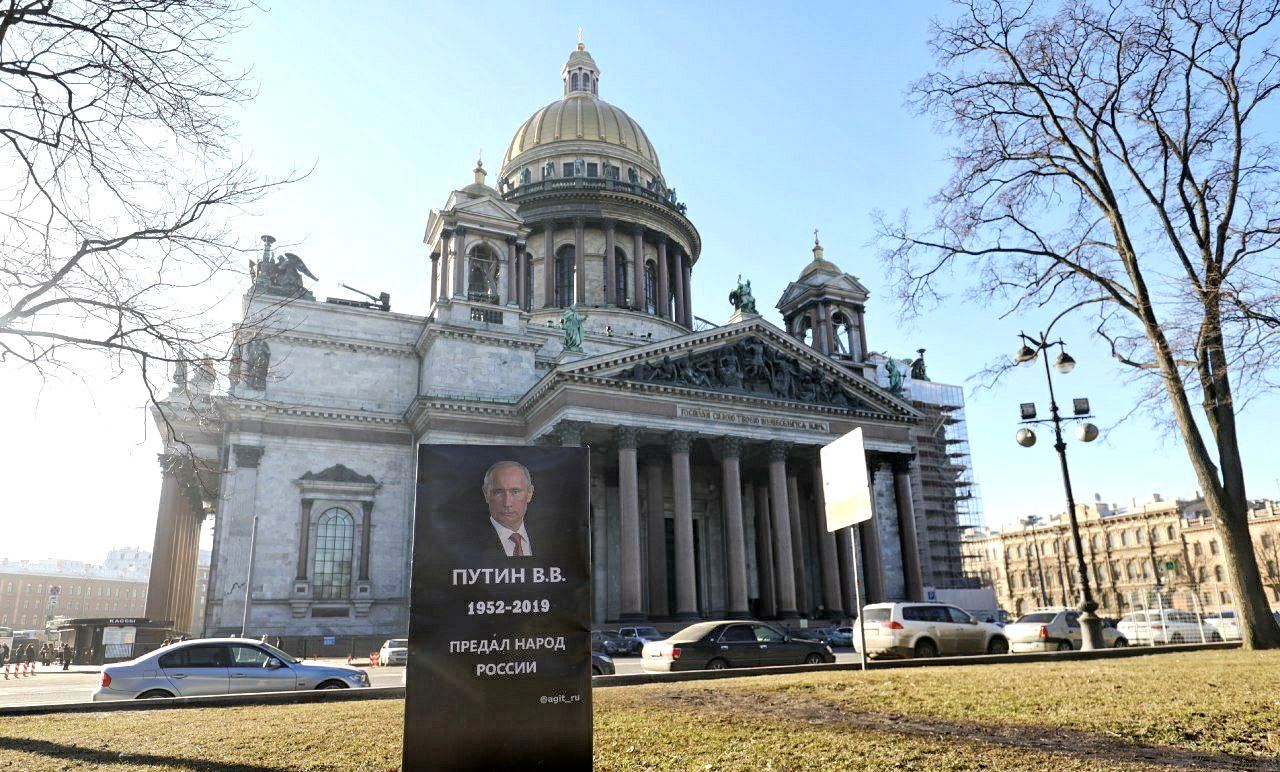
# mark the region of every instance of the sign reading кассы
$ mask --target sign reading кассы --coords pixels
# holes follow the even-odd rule
[[[592,758],[589,533],[589,456],[586,448],[422,445],[418,453],[403,761],[404,770],[515,769],[591,769]]]

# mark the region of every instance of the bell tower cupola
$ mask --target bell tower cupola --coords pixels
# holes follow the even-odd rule
[[[579,30],[579,42],[562,69],[562,76],[564,87],[564,96],[585,95],[598,96],[598,84],[600,71],[591,55],[586,51],[581,39],[581,30]]]
[[[797,280],[788,285],[777,305],[783,317],[786,331],[819,352],[855,369],[863,368],[868,356],[865,326],[865,304],[870,292],[854,276],[844,272],[825,257],[825,252],[815,229],[812,258],[802,270]]]

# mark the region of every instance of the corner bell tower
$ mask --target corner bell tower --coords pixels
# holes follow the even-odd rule
[[[786,331],[822,354],[861,371],[867,364],[868,352],[865,327],[865,303],[870,294],[855,276],[844,272],[833,263],[826,260],[815,229],[813,258],[804,268],[797,279],[786,287],[777,305],[783,317]]]

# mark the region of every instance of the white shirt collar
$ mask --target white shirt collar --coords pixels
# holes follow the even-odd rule
[[[510,538],[512,534],[518,533],[521,537],[524,555],[528,557],[533,556],[533,550],[523,520],[518,530],[511,530],[491,517],[490,521],[502,544],[508,557],[512,557],[515,547],[515,542]]]

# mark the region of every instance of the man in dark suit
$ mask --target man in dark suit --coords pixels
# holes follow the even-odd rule
[[[540,542],[530,539],[530,530],[526,521],[527,508],[533,497],[534,489],[528,469],[518,462],[508,460],[495,463],[485,474],[482,490],[489,510],[488,529],[480,528],[477,537],[482,540],[486,557],[502,557],[515,558],[536,556]],[[543,550],[549,549],[550,544],[541,544]],[[487,530],[487,534],[479,535]]]

